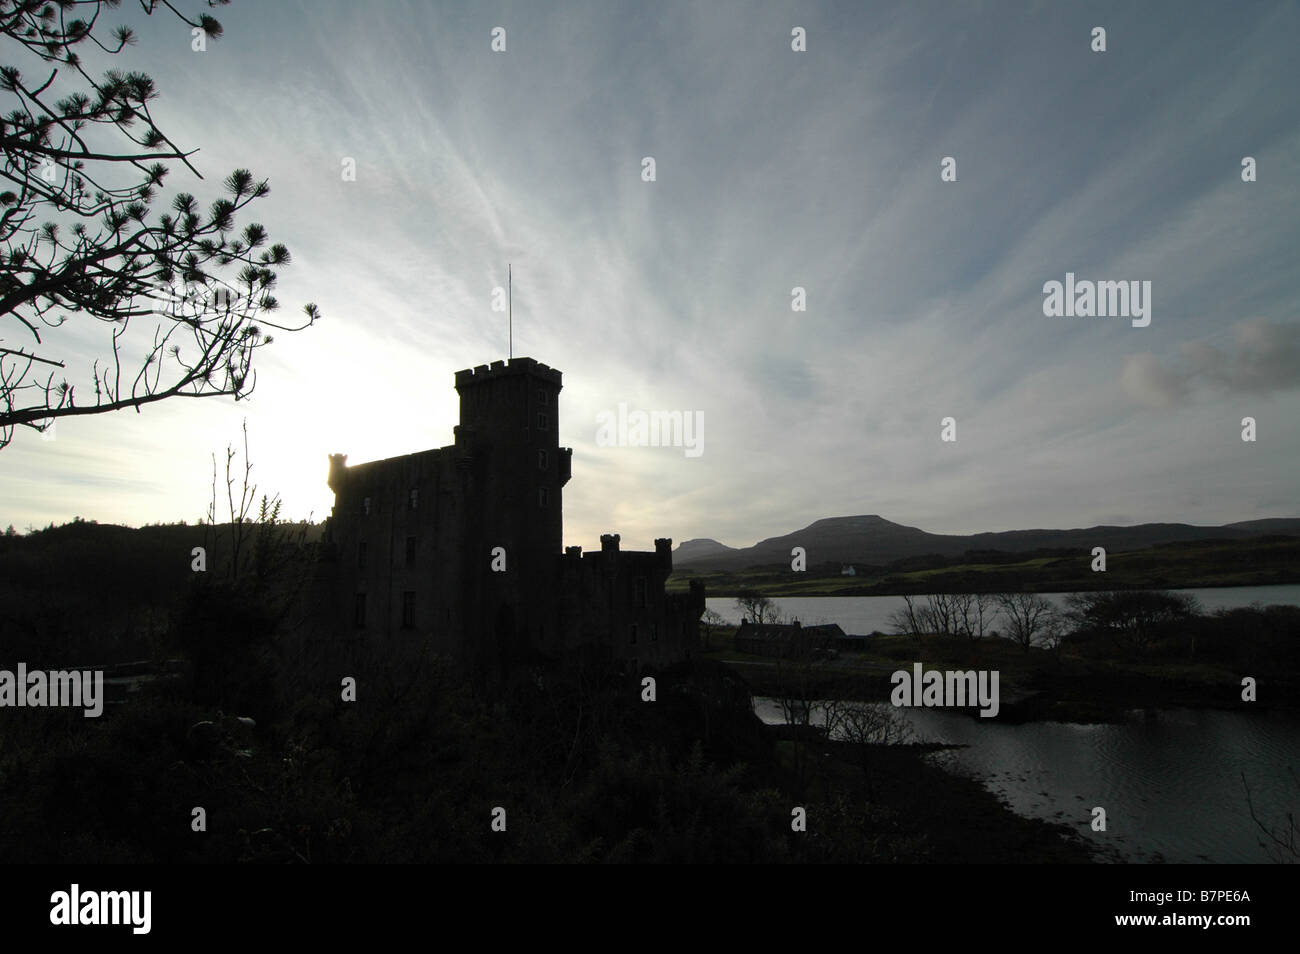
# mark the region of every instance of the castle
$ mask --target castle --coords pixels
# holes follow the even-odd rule
[[[672,570],[671,539],[657,539],[654,552],[621,551],[619,534],[602,535],[600,551],[583,554],[581,547],[562,548],[562,489],[571,477],[572,449],[558,446],[560,372],[530,358],[515,358],[456,372],[455,386],[460,398],[460,420],[450,446],[349,466],[345,455],[330,455],[328,482],[336,501],[325,526],[319,577],[325,617],[363,641],[423,639],[436,651],[484,671],[501,673],[522,664],[543,660],[562,661],[582,652],[622,661],[632,669],[663,667],[689,658],[697,645],[699,617],[704,610],[704,586],[693,582],[687,594],[665,594],[664,585]]]

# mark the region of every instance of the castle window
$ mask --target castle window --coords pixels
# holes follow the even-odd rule
[[[538,388],[536,392],[538,402],[542,404],[546,403],[546,393],[544,389]]]
[[[548,468],[548,454],[546,450],[543,449],[538,451],[538,466],[539,470],[545,472]]]
[[[402,612],[402,625],[405,629],[414,627],[415,605],[415,591],[406,591],[403,593]]]
[[[354,614],[354,626],[361,627],[365,626],[366,606],[366,593],[355,593]]]
[[[538,490],[538,501],[539,507],[544,508],[549,505],[549,493],[548,488],[543,487]]]
[[[544,412],[538,412],[538,423],[537,425],[539,430],[544,431],[548,429],[548,415]]]
[[[363,568],[366,566],[367,554],[367,543],[363,541],[358,542],[357,559],[357,564],[359,568]]]
[[[417,538],[409,535],[406,539],[405,562],[408,567],[414,565],[416,561],[416,546]]]
[[[657,641],[658,637],[658,628],[657,623],[651,623],[651,641]]]
[[[629,628],[630,644],[636,646],[638,633],[638,628],[637,624],[631,624]]]
[[[371,511],[371,497],[367,496],[363,498],[362,507],[363,515],[370,515]]]
[[[647,606],[647,585],[645,577],[638,577],[635,582],[635,598],[634,602],[636,607],[643,608]]]
[[[413,488],[409,490],[408,501],[408,506],[411,511],[417,509],[418,501],[418,489]]]

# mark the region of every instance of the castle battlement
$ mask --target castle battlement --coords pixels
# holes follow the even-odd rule
[[[455,372],[455,387],[459,389],[487,381],[511,376],[528,375],[542,379],[557,386],[562,385],[562,373],[527,356],[503,361],[499,360],[487,365],[481,365]]]

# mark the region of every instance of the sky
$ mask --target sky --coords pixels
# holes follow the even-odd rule
[[[272,186],[239,220],[260,222],[293,253],[276,289],[285,321],[314,301],[325,318],[259,352],[250,399],[171,400],[136,411],[59,420],[51,441],[25,430],[0,455],[0,526],[39,527],[79,517],[129,525],[200,518],[210,505],[213,460],[247,428],[254,480],[295,518],[328,516],[327,453],[357,463],[451,444],[458,411],[454,372],[507,357],[507,324],[492,298],[513,267],[514,352],[561,369],[560,442],[573,448],[573,478],[564,490],[565,543],[595,547],[602,532],[620,532],[626,549],[707,536],[740,547],[835,515],[872,514],[937,533],[1160,522],[1211,524],[1300,514],[1300,57],[1300,5],[1281,3],[460,3],[239,0],[215,10],[225,34],[196,52],[184,23],[127,4],[107,18],[134,26],[140,42],[100,66],[144,70],[158,83],[157,123],[194,156],[201,180],[178,167],[166,182],[209,203],[230,171],[245,166]],[[1045,282],[1135,281],[1150,288],[1149,319],[1045,315]],[[703,426],[698,447],[606,446],[597,422],[619,409],[682,412]],[[70,358],[70,381],[112,347],[102,327],[74,318],[45,342]],[[12,347],[21,329],[0,316],[0,336]],[[1255,419],[1255,441],[1242,441],[1242,418]],[[1242,181],[1244,157],[1254,159],[1255,182]],[[28,61],[4,48],[0,63]]]

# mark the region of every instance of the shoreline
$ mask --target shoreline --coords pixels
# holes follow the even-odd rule
[[[1022,687],[1014,683],[1004,683],[997,721],[1014,724],[1044,721],[1083,724],[1127,722],[1134,711],[1148,709],[1213,709],[1238,712],[1293,711],[1298,706],[1281,701],[1245,703],[1239,701],[1239,687],[1231,684],[1212,688],[1200,683],[1183,683],[1157,678],[1081,678],[1062,685]],[[889,703],[892,684],[886,674],[864,683],[855,673],[831,670],[812,673],[803,684],[811,697],[830,698],[877,703]],[[747,662],[741,669],[725,659],[722,661],[745,679],[755,696],[778,697],[782,689],[777,667]],[[978,709],[969,707],[955,711],[979,719]],[[1296,698],[1294,690],[1279,690],[1279,694],[1290,692],[1289,698]]]
[[[1089,844],[1083,834],[1064,822],[1022,816],[978,780],[950,770],[928,758],[937,751],[961,746],[932,743],[869,746],[870,774],[863,775],[857,747],[847,742],[821,740],[806,750],[819,785],[861,801],[865,809],[887,820],[891,837],[914,843],[920,856],[906,860],[929,864],[1087,864],[1124,863],[1124,859],[1108,848]],[[783,726],[766,726],[769,735],[788,747],[792,742],[781,738]]]

